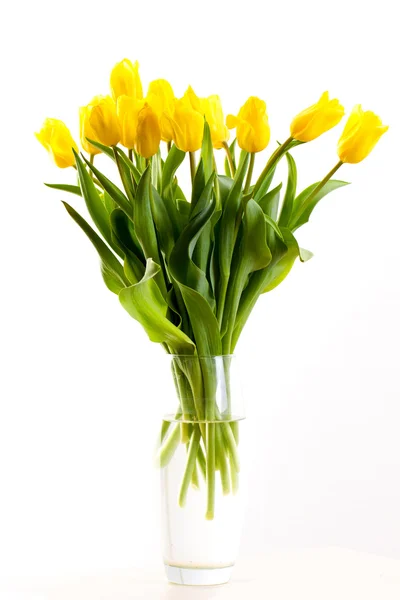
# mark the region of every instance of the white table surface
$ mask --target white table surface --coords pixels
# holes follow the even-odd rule
[[[67,576],[9,578],[0,580],[0,600],[200,600],[236,600],[400,600],[400,560],[391,559],[338,548],[283,552],[272,552],[263,556],[239,559],[231,583],[222,586],[192,587],[168,584],[165,580],[162,567],[146,570],[114,570]]]

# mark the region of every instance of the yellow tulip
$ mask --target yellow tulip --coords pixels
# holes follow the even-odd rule
[[[226,123],[229,129],[236,127],[237,139],[239,147],[248,152],[254,153],[262,151],[267,147],[270,137],[270,131],[266,109],[266,103],[257,97],[251,96],[239,110],[238,116],[228,115]]]
[[[360,105],[356,105],[353,110],[346,124],[338,143],[338,154],[341,161],[345,163],[358,163],[365,159],[372,150],[382,135],[388,130],[388,126],[383,126],[380,118],[371,111],[363,111]]]
[[[330,100],[327,90],[321,96],[317,103],[307,108],[293,118],[290,129],[292,138],[302,142],[308,142],[313,140],[339,123],[344,114],[344,109],[337,99]]]
[[[197,96],[192,87],[188,85],[188,88],[185,93],[182,99],[183,99],[186,105],[192,108],[203,115],[203,111],[204,113],[203,99]]]
[[[206,120],[210,128],[212,143],[214,148],[218,149],[223,147],[223,143],[229,139],[229,130],[225,124],[221,102],[218,95],[213,95],[203,98],[197,96],[190,85],[184,95],[183,99],[187,105],[201,114]]]
[[[116,64],[112,70],[110,78],[110,84],[112,92],[112,95],[115,101],[122,95],[125,95],[139,99],[143,98],[142,86],[139,74],[139,65],[137,61],[133,64],[130,60],[125,58],[120,62]]]
[[[144,100],[123,95],[118,98],[117,103],[117,114],[120,128],[121,138],[120,140],[123,146],[129,149],[133,149],[135,147],[137,134],[138,116],[144,105]]]
[[[88,153],[92,155],[98,154],[102,151],[91,144],[86,140],[90,139],[96,141],[97,141],[95,133],[89,122],[90,110],[90,105],[86,106],[80,107],[79,111],[80,125],[80,140],[82,148]]]
[[[172,117],[167,116],[172,128],[173,136],[173,140],[178,148],[186,152],[193,152],[201,148],[202,142],[204,126],[204,118],[201,113],[193,109],[185,98],[175,101],[174,110]]]
[[[213,147],[217,149],[222,148],[224,143],[229,139],[229,132],[228,128],[225,124],[221,102],[218,95],[212,95],[203,100],[203,105],[204,115],[209,126],[210,130]]]
[[[58,167],[63,168],[69,167],[76,164],[72,148],[78,153],[78,148],[72,137],[70,132],[65,123],[59,120],[49,118],[45,120],[40,132],[34,134],[38,140],[46,149],[50,154]]]
[[[120,139],[120,129],[116,111],[116,107],[113,99],[109,96],[96,96],[88,106],[88,123],[94,134],[94,140],[108,146],[116,145]]]
[[[161,133],[158,116],[152,108],[146,103],[138,115],[137,132],[136,147],[137,151],[142,157],[149,158],[157,153],[161,139]]]
[[[173,133],[172,128],[167,116],[171,117],[174,109],[174,95],[173,90],[169,82],[163,79],[158,79],[150,83],[146,100],[158,116],[160,121],[161,135],[162,140],[169,143],[173,138]]]

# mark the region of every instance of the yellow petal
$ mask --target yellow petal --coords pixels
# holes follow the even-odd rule
[[[51,155],[56,165],[61,168],[71,167],[75,164],[73,149],[78,153],[78,148],[72,137],[70,132],[66,125],[61,121],[56,119],[46,119],[39,133],[35,133],[35,135],[38,140]]]

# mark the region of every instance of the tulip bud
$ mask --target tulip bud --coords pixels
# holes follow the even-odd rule
[[[221,102],[218,95],[214,95],[204,98],[198,97],[191,86],[189,86],[182,99],[186,105],[188,107],[200,113],[206,120],[210,128],[212,143],[214,148],[218,149],[223,147],[223,143],[229,139],[229,131],[225,124],[224,119]]]
[[[341,161],[345,163],[358,163],[365,159],[372,150],[383,134],[388,130],[388,126],[383,126],[380,118],[371,111],[363,111],[360,105],[356,105],[353,110],[346,124],[338,143],[338,154]]]
[[[158,79],[150,83],[146,100],[152,108],[159,118],[161,130],[161,139],[166,142],[170,142],[173,138],[173,133],[171,125],[166,115],[170,117],[172,116],[174,108],[174,95],[173,90],[169,82],[163,79]]]
[[[193,109],[189,103],[184,99],[180,99],[175,101],[174,111],[172,117],[167,117],[171,125],[173,133],[173,140],[178,148],[185,152],[193,152],[201,148],[204,128],[204,118],[201,113]]]
[[[222,148],[224,143],[229,139],[229,132],[228,128],[225,124],[221,102],[218,95],[212,95],[203,100],[203,105],[204,115],[210,128],[211,137],[212,143],[214,148],[218,149]]]
[[[338,124],[344,114],[344,108],[339,103],[337,99],[329,100],[329,95],[327,91],[321,96],[317,103],[304,110],[295,117],[292,121],[290,129],[292,138],[302,142],[307,142],[311,141]]]
[[[92,155],[99,154],[101,150],[89,143],[88,140],[89,139],[97,141],[96,136],[93,129],[90,124],[89,120],[90,112],[90,105],[86,106],[80,107],[79,111],[80,125],[80,140],[82,148],[88,153]]]
[[[56,165],[61,168],[71,167],[76,163],[72,148],[78,153],[78,148],[72,137],[70,132],[66,125],[60,120],[49,118],[45,120],[40,132],[34,134],[38,140],[46,149],[52,157]]]
[[[138,116],[144,105],[144,100],[126,96],[120,96],[117,101],[117,114],[120,128],[121,138],[120,140],[123,146],[129,149],[133,149],[135,147],[137,134]]]
[[[139,74],[139,65],[137,61],[133,64],[129,59],[124,59],[115,65],[111,73],[110,80],[110,84],[114,100],[117,101],[118,97],[122,95],[133,97],[137,99],[142,99],[143,95],[142,86]]]
[[[266,109],[266,103],[256,97],[250,97],[241,108],[237,117],[228,114],[226,122],[229,129],[236,127],[237,141],[240,148],[248,152],[253,153],[259,152],[265,149],[269,143],[270,135],[270,131]]]
[[[146,103],[138,115],[136,147],[137,151],[143,158],[149,158],[158,152],[161,139],[161,132],[158,117],[152,108]]]
[[[94,141],[98,141],[103,144],[109,146],[116,145],[120,139],[120,130],[117,116],[115,103],[110,96],[96,96],[87,107],[88,113],[87,117],[89,125],[94,134]]]

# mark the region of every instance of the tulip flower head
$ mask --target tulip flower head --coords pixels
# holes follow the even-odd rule
[[[92,155],[95,155],[101,152],[101,150],[89,143],[88,139],[92,140],[97,141],[95,132],[91,126],[89,121],[90,113],[90,105],[86,106],[80,107],[79,111],[80,131],[80,142],[83,149],[88,153]]]
[[[358,163],[365,159],[372,150],[383,134],[388,130],[388,126],[383,126],[380,118],[371,111],[363,111],[360,105],[356,105],[353,110],[346,124],[338,143],[338,154],[341,161],[345,163]]]
[[[116,64],[112,70],[110,78],[110,85],[113,98],[116,102],[119,96],[124,95],[139,99],[143,98],[142,86],[139,74],[139,65],[137,61],[133,64],[130,60],[125,58],[120,62]]]
[[[119,123],[121,139],[120,140],[122,145],[129,149],[133,149],[135,147],[137,135],[138,117],[139,113],[144,106],[145,102],[143,99],[135,99],[135,98],[123,95],[118,98],[117,103],[117,114]]]
[[[147,159],[156,154],[158,151],[161,139],[161,133],[158,116],[152,108],[146,103],[138,115],[136,149],[141,156]]]
[[[170,122],[173,134],[173,140],[177,147],[183,151],[188,152],[193,152],[201,148],[204,128],[204,118],[201,113],[193,109],[187,99],[183,98],[175,101],[173,114],[172,117],[166,116]]]
[[[294,117],[290,127],[291,137],[302,142],[308,142],[314,140],[325,132],[337,125],[344,115],[344,108],[340,104],[338,99],[329,99],[329,95],[326,90],[321,96],[317,103],[307,108]]]
[[[266,109],[266,103],[257,97],[251,96],[241,108],[237,116],[229,115],[227,117],[226,123],[229,129],[236,128],[238,146],[247,152],[254,153],[260,152],[266,148],[270,139],[270,131]]]
[[[113,100],[110,96],[96,96],[88,106],[88,116],[87,116],[89,125],[94,134],[94,140],[108,146],[116,145],[120,140],[120,129],[115,104]]]
[[[149,85],[148,93],[146,99],[147,102],[152,108],[157,115],[160,121],[161,135],[162,140],[166,142],[171,142],[173,138],[173,133],[170,122],[167,116],[172,117],[174,109],[174,101],[175,99],[173,90],[169,82],[163,79],[159,79],[151,82]]]
[[[73,139],[69,130],[63,121],[60,120],[47,118],[44,123],[39,133],[35,133],[35,135],[38,140],[51,155],[56,165],[60,168],[64,168],[72,166],[75,164],[75,160],[73,150],[78,151],[78,147]]]

